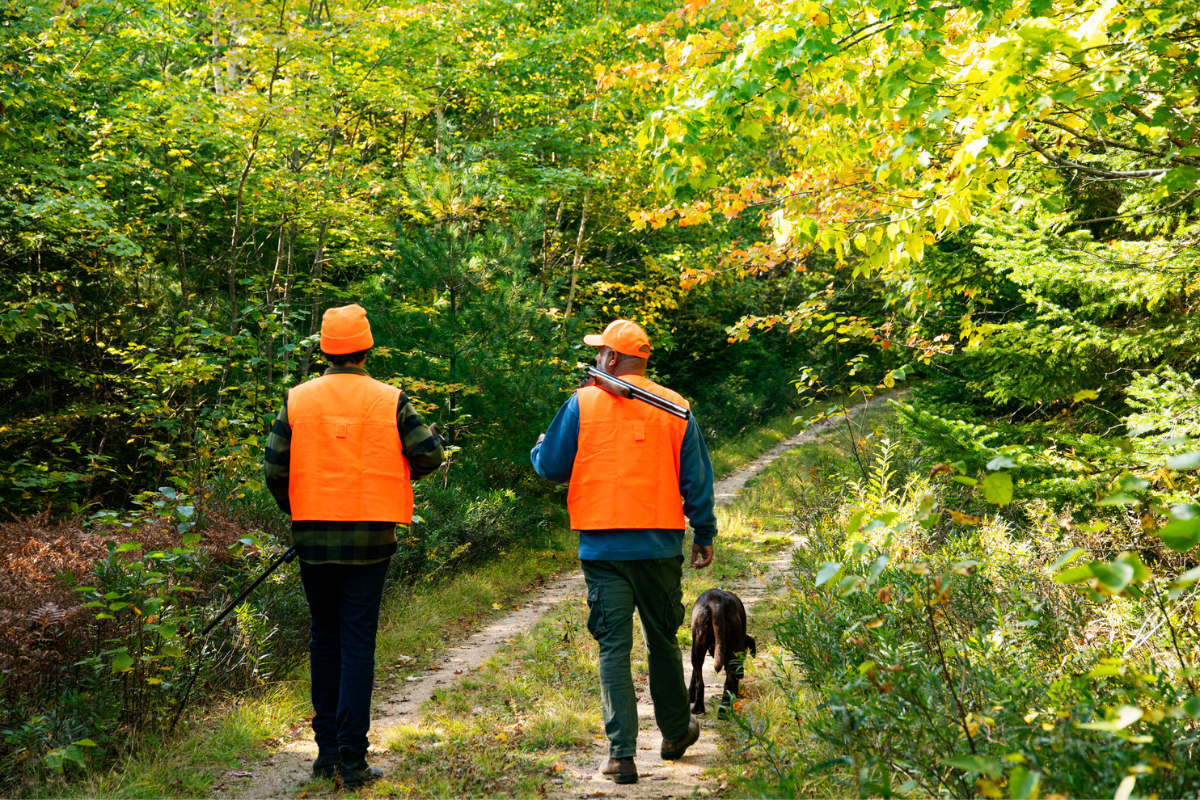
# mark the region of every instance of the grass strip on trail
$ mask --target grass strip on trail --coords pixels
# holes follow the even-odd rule
[[[760,426],[751,430],[744,430],[735,437],[722,442],[710,450],[710,456],[715,478],[719,480],[754,459],[780,442],[801,432],[803,428],[794,421],[800,418],[806,419],[816,415],[818,409],[814,406],[804,410],[788,410],[769,420]]]
[[[586,629],[587,605],[582,598],[563,603],[543,617],[531,630],[517,635],[478,670],[443,690],[424,706],[420,723],[398,727],[386,743],[391,752],[401,757],[389,763],[383,780],[364,791],[364,796],[469,797],[525,797],[550,795],[574,773],[591,772],[608,747],[601,720],[596,644]],[[683,600],[689,605],[705,588],[746,578],[787,540],[762,533],[763,528],[722,507],[718,512],[721,533],[717,560],[710,569],[698,572],[684,565]],[[648,691],[646,655],[639,625],[634,627],[633,676],[639,691]],[[658,731],[644,731],[638,745],[658,747]],[[681,647],[690,649],[690,632],[685,626],[680,632]]]

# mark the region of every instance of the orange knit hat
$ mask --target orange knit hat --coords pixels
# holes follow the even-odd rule
[[[359,352],[371,348],[374,343],[365,309],[355,303],[347,306],[327,309],[324,313],[322,321],[320,347],[323,352],[330,355],[341,355]]]

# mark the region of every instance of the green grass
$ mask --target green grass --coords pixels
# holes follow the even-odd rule
[[[69,780],[48,772],[43,775],[44,781],[28,788],[21,796],[41,798],[73,797],[122,798],[194,797],[208,795],[220,770],[241,768],[246,760],[263,754],[276,743],[274,739],[299,721],[309,707],[307,680],[282,682],[208,710],[207,715],[193,717],[182,724],[182,736],[172,740],[164,736],[141,736],[131,742],[130,752],[117,760],[80,778],[76,769]]]
[[[803,432],[806,423],[830,407],[831,401],[823,400],[801,409],[786,411],[758,426],[745,428],[734,437],[715,446],[710,452],[715,477],[720,480],[753,460],[780,442]],[[889,413],[886,407],[868,410],[867,415],[870,420],[882,413]],[[839,435],[843,441],[847,439],[845,420],[838,423],[843,433]],[[860,428],[857,416],[852,424],[855,429]],[[854,404],[861,402],[861,397],[856,397]],[[881,394],[895,394],[895,391]]]
[[[49,772],[21,794],[31,797],[157,798],[206,796],[213,792],[220,773],[266,756],[278,746],[280,739],[306,729],[306,718],[311,711],[306,673],[187,715],[181,725],[182,734],[172,740],[159,736],[134,738],[126,755],[80,778],[77,773],[69,781]],[[376,657],[382,688],[391,684],[386,668],[404,654],[414,658],[413,669],[435,662],[438,653],[502,610],[492,609],[536,588],[557,572],[576,568],[574,536],[565,530],[552,535],[550,548],[512,552],[443,582],[418,585],[385,597]]]
[[[385,779],[363,791],[369,797],[532,797],[555,791],[551,783],[571,763],[590,770],[607,750],[601,722],[596,643],[586,630],[587,606],[580,600],[571,600],[545,615],[530,631],[516,635],[512,641],[478,670],[435,696],[423,708],[420,723],[401,726],[384,735],[392,758],[384,762]],[[715,565],[701,572],[684,565],[683,599],[688,606],[703,589],[747,576],[779,547],[779,540],[752,528],[722,535]],[[633,676],[636,686],[647,688],[648,674],[640,626],[634,626]],[[680,648],[690,648],[690,633],[685,626],[680,632]]]
[[[730,474],[780,442],[803,431],[802,426],[793,422],[798,417],[803,417],[808,414],[807,410],[801,411],[789,410],[752,429],[743,429],[734,437],[722,442],[709,452],[716,479],[720,479]]]

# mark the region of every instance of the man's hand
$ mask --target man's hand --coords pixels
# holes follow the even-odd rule
[[[541,434],[540,434],[535,444],[540,444],[545,438],[545,434],[543,433]]]
[[[712,562],[714,557],[714,549],[712,545],[704,545],[693,544],[691,555],[691,563],[694,569],[702,569],[709,566]]]
[[[432,423],[429,425],[429,429],[432,435],[436,437],[441,438],[436,423]]]

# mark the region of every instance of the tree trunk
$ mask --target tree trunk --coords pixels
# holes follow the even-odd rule
[[[590,198],[591,191],[589,187],[585,192],[582,205],[580,222],[577,234],[575,250],[570,273],[570,282],[567,303],[564,318],[569,318],[572,312],[578,277],[578,272],[583,260],[583,246],[585,235],[588,205]]]
[[[321,300],[320,283],[323,271],[324,251],[324,241],[329,219],[321,220],[316,252],[312,271],[310,336],[317,333],[320,329],[320,325],[318,313]],[[305,348],[301,373],[302,378],[308,374],[312,346]]]
[[[219,57],[220,35],[219,31],[220,13],[214,12],[212,23],[211,45],[213,52],[211,59],[211,66],[213,78],[214,91],[217,96],[224,95],[224,89],[219,62]]]

